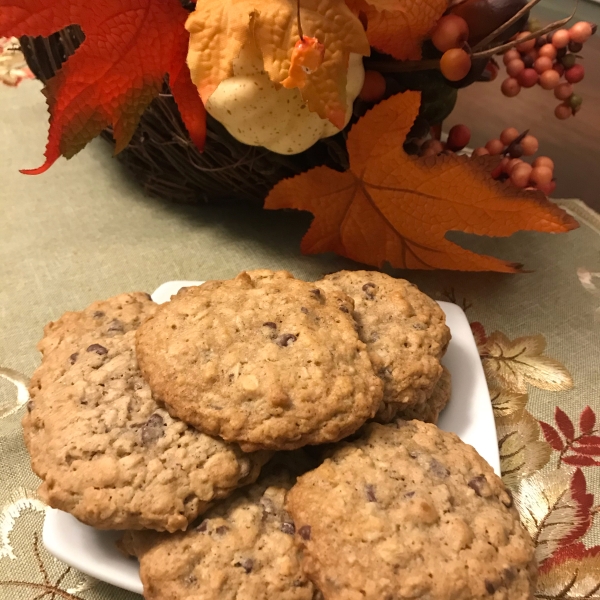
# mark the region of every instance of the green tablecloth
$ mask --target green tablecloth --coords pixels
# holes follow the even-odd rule
[[[40,360],[35,348],[45,323],[66,311],[80,309],[97,299],[132,290],[151,291],[168,279],[229,278],[241,270],[261,267],[289,269],[301,278],[318,278],[325,272],[357,266],[336,256],[302,257],[298,245],[309,221],[308,215],[260,212],[241,207],[181,207],[147,197],[110,156],[107,145],[98,140],[70,162],[60,161],[45,175],[30,178],[17,173],[19,168],[39,166],[45,141],[47,115],[37,82],[26,82],[16,90],[0,86],[0,163],[2,167],[0,233],[0,366],[0,588],[0,600],[30,600],[42,598],[99,600],[135,598],[131,594],[79,574],[49,556],[40,542],[44,508],[34,494],[39,482],[31,472],[19,425],[27,394],[13,382],[25,382]],[[524,522],[536,540],[541,568],[538,598],[600,598],[600,523],[597,514],[600,510],[600,432],[594,413],[600,406],[600,217],[575,200],[559,202],[578,217],[582,228],[566,235],[521,234],[504,241],[454,236],[475,249],[524,263],[532,272],[524,275],[468,274],[445,272],[397,272],[436,298],[454,301],[465,307],[475,331],[494,400],[505,481],[514,491]]]

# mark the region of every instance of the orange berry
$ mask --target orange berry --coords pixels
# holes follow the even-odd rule
[[[462,49],[454,48],[445,52],[442,56],[440,62],[440,69],[444,77],[450,81],[459,81],[465,77],[469,72],[471,68],[471,58],[469,54]]]
[[[461,16],[450,14],[441,18],[438,22],[432,34],[431,39],[432,43],[439,51],[444,52],[453,48],[461,48],[469,37],[469,28],[467,22]]]
[[[541,156],[536,158],[533,162],[533,167],[544,166],[548,167],[553,170],[555,166],[553,161],[549,157],[543,156]]]
[[[516,46],[517,50],[522,53],[526,53],[535,48],[535,39],[531,39],[521,43]],[[528,32],[523,32],[517,35],[517,40],[524,38],[530,35]]]
[[[511,77],[516,77],[525,69],[525,65],[523,61],[519,59],[517,59],[510,62],[506,67],[507,74]]]
[[[503,130],[500,136],[500,139],[505,146],[507,146],[514,140],[519,136],[519,131],[515,128],[508,128]]]
[[[562,103],[557,106],[555,110],[555,116],[560,120],[565,120],[572,116],[572,109],[568,104]]]
[[[568,31],[564,29],[560,29],[555,31],[552,35],[551,42],[554,47],[558,49],[564,48],[568,45],[570,40],[571,40],[570,35]]]
[[[551,44],[548,43],[544,45],[539,49],[539,56],[542,57],[547,57],[553,60],[555,59],[557,55],[557,51],[555,47]]]
[[[560,82],[560,75],[553,69],[544,72],[540,76],[539,83],[542,88],[546,90],[550,90],[555,88]]]
[[[501,88],[502,94],[508,97],[513,97],[518,95],[521,90],[521,86],[516,78],[510,77],[503,81]]]
[[[503,62],[506,66],[507,65],[513,60],[521,59],[521,55],[520,54],[515,48],[508,50],[503,56]]]
[[[554,95],[557,99],[562,100],[566,100],[572,96],[573,92],[573,86],[568,83],[562,83],[557,86],[554,90]]]
[[[488,141],[485,147],[488,151],[490,155],[499,155],[504,149],[504,145],[501,140],[497,139],[492,140]]]
[[[592,28],[591,24],[587,22],[582,21],[573,25],[569,30],[570,40],[574,42],[583,44],[591,37],[592,33]]]

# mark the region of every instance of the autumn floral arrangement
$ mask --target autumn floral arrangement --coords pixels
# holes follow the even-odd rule
[[[537,84],[557,98],[556,118],[567,119],[582,109],[582,99],[572,87],[585,76],[580,53],[586,40],[595,33],[595,25],[581,21],[566,27],[573,15],[544,27],[531,21],[528,13],[538,0],[198,0],[197,5],[186,0],[0,0],[0,36],[18,36],[32,71],[42,80],[51,118],[44,165],[22,172],[41,175],[61,156],[71,158],[99,133],[112,138],[115,150],[149,191],[178,201],[259,201],[268,209],[288,208],[310,211],[315,217],[301,247],[305,253],[332,251],[364,263],[407,268],[518,271],[519,265],[468,251],[445,238],[451,230],[505,237],[519,230],[566,232],[578,224],[547,198],[555,188],[552,159],[536,155],[539,143],[531,134],[508,128],[484,146],[466,153],[471,136],[468,127],[458,124],[442,137],[442,123],[454,108],[458,91],[477,81],[495,80],[501,67],[507,70],[501,89],[508,98]]]

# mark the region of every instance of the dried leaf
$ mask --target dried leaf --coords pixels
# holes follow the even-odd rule
[[[421,44],[433,28],[448,6],[448,0],[422,0],[418,2],[411,0],[347,0],[348,6],[358,15],[363,15],[367,22],[366,32],[370,43],[374,48],[390,55],[399,60],[417,60],[421,58]]]
[[[546,344],[544,336],[540,335],[521,337],[511,341],[503,333],[496,331],[490,335],[484,347],[480,348],[480,354],[488,382],[492,385],[504,388],[515,393],[527,393],[526,383],[542,389],[555,391],[572,389],[573,384],[571,376],[561,363],[542,354]]]
[[[594,428],[596,421],[596,416],[594,411],[590,406],[586,406],[583,410],[580,416],[580,431],[584,434],[588,434],[592,432]]]
[[[565,412],[557,406],[555,409],[555,420],[560,430],[568,441],[572,441],[575,435],[574,426],[571,420]]]
[[[119,152],[127,146],[145,109],[162,88],[165,75],[170,75],[173,85],[173,93],[191,137],[198,146],[202,146],[205,133],[205,113],[184,62],[186,39],[184,23],[188,14],[177,0],[97,0],[92,6],[85,0],[55,0],[49,4],[41,0],[0,0],[0,35],[28,36],[47,36],[75,22],[83,28],[86,38],[77,51],[48,82],[44,90],[50,111],[50,128],[45,162],[41,167],[24,172],[34,174],[45,172],[60,156],[72,157],[107,126],[112,125],[116,142],[115,152]]]
[[[538,193],[518,190],[490,178],[489,161],[452,154],[436,157],[417,158],[408,156],[401,147],[419,110],[420,93],[406,92],[382,101],[359,120],[349,133],[347,144],[350,158],[350,169],[342,174],[327,167],[318,167],[293,178],[280,181],[271,191],[265,202],[266,209],[291,208],[313,212],[315,218],[301,245],[303,252],[310,254],[332,251],[365,264],[380,266],[387,262],[396,267],[426,269],[445,268],[471,271],[492,270],[514,273],[519,268],[515,265],[492,257],[477,255],[445,239],[449,230],[460,230],[482,235],[507,236],[521,229],[555,232],[566,231],[576,226],[573,219]]]
[[[554,427],[542,421],[538,421],[543,433],[546,440],[554,450],[561,452],[565,447],[560,435]]]
[[[574,492],[572,486],[572,475],[567,469],[558,469],[547,473],[537,473],[522,481],[514,496],[516,505],[519,511],[523,525],[527,528],[536,546],[536,559],[541,563],[552,555],[565,541],[580,537],[580,531],[586,531],[588,526],[589,512],[582,508],[581,500]]]
[[[600,546],[587,550],[587,556],[579,557],[569,557],[567,552],[571,551],[570,547],[565,548],[565,557],[548,563],[542,566],[538,580],[536,597],[545,600],[600,600],[600,581],[598,577],[600,570]],[[582,544],[577,547],[585,549]]]
[[[206,102],[219,83],[233,75],[233,62],[246,42],[254,40],[262,54],[265,70],[273,82],[280,85],[288,76],[295,45],[300,38],[296,15],[296,3],[289,0],[207,0],[198,3],[186,24],[190,37],[188,60],[193,79],[204,102]],[[323,63],[313,72],[308,74],[300,91],[310,110],[329,120],[340,129],[344,127],[346,111],[346,83],[349,53],[368,55],[370,50],[364,29],[342,0],[303,0],[300,9],[303,34],[317,39],[324,47]]]
[[[490,394],[495,418],[507,416],[523,410],[527,404],[528,398],[527,394],[521,394],[504,391],[502,388],[490,388]]]
[[[551,449],[547,442],[540,440],[540,429],[537,421],[527,410],[512,413],[506,417],[496,418],[496,426],[499,443],[502,476],[505,483],[511,487],[515,487],[521,479],[537,471],[547,464],[551,455]]]

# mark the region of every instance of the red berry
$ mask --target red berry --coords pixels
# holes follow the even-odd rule
[[[520,85],[525,88],[530,88],[534,86],[538,83],[539,77],[538,73],[533,69],[525,69],[518,75],[517,79]]]
[[[567,46],[570,40],[570,35],[568,31],[564,29],[559,29],[553,33],[552,38],[552,44],[556,49],[564,48]]]
[[[464,125],[459,124],[452,127],[448,133],[447,144],[448,149],[454,152],[460,151],[469,144],[471,137],[471,133],[468,127]]]
[[[555,88],[560,82],[560,75],[553,69],[544,72],[540,76],[539,84],[542,88],[546,90],[550,90]]]
[[[538,140],[534,136],[530,135],[526,135],[520,143],[523,150],[523,154],[526,156],[531,156],[537,152],[539,147]]]
[[[529,52],[535,48],[535,39],[531,39],[521,43],[516,46],[517,50],[522,53]],[[517,35],[517,40],[524,38],[530,35],[530,32],[523,32]]]
[[[488,151],[490,155],[497,155],[501,154],[504,149],[504,145],[501,140],[497,139],[489,140],[485,146]]]
[[[510,62],[506,67],[507,74],[511,77],[516,77],[525,69],[525,65],[523,61],[519,59]]]
[[[582,21],[575,24],[570,28],[569,33],[571,41],[583,44],[591,37],[592,33],[592,28],[591,24],[587,22]]]
[[[372,70],[366,70],[365,73],[364,82],[359,97],[363,101],[371,103],[379,101],[384,96],[386,89],[386,82],[384,77],[380,72]]]
[[[539,50],[539,56],[542,57],[547,57],[553,60],[555,59],[557,55],[557,51],[555,47],[551,44],[546,43],[548,44],[543,45]]]
[[[469,35],[469,28],[467,23],[461,16],[450,14],[441,18],[438,22],[431,37],[432,43],[439,51],[444,52],[453,48],[461,48],[468,39]]]
[[[450,81],[458,81],[462,79],[468,74],[471,67],[471,58],[469,54],[463,50],[454,48],[445,52],[441,58],[440,63],[440,69],[444,77]]]
[[[563,103],[558,105],[555,109],[555,116],[560,120],[565,120],[572,116],[572,109],[567,103]]]
[[[539,57],[534,64],[534,70],[539,74],[545,73],[544,72],[552,69],[553,65],[553,60],[548,57]]]
[[[573,92],[573,86],[568,83],[560,83],[554,90],[554,95],[556,99],[562,100],[566,100],[572,96]]]
[[[516,139],[519,135],[519,131],[515,128],[508,128],[503,130],[500,136],[501,142],[506,146],[507,146]]]
[[[521,90],[521,86],[516,78],[508,78],[504,80],[501,86],[501,90],[503,94],[508,97],[513,97],[519,94]]]
[[[576,64],[565,71],[565,77],[566,81],[573,84],[579,82],[584,79],[585,71],[584,66],[580,64]]]

